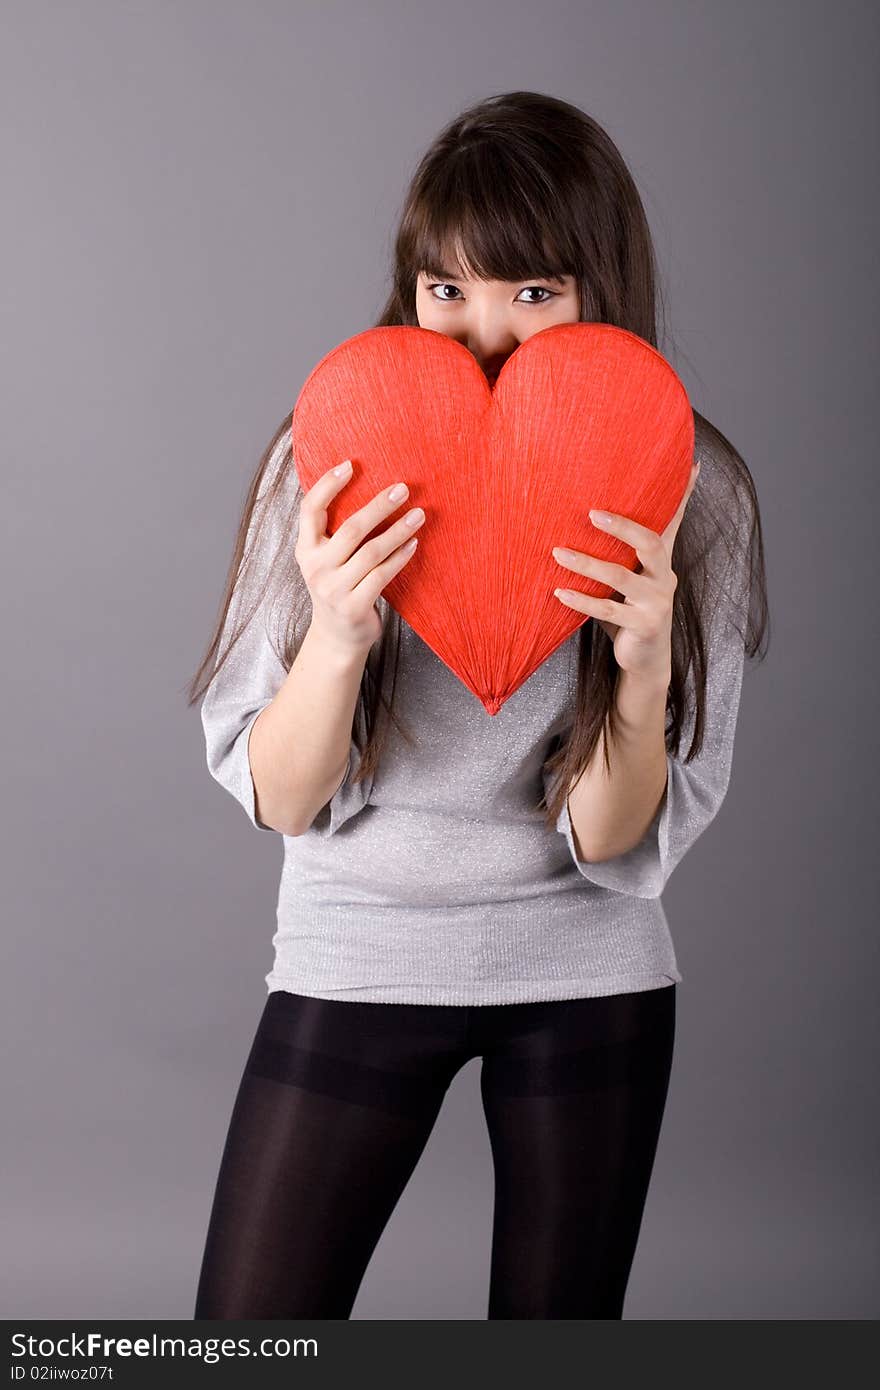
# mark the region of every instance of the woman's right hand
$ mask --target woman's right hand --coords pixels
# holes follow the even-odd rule
[[[402,517],[365,543],[363,538],[405,503],[409,490],[394,500],[389,499],[392,483],[341,523],[332,537],[326,534],[328,504],[352,478],[351,465],[341,477],[329,470],[303,495],[295,555],[312,599],[312,624],[335,645],[363,657],[382,633],[382,617],[375,604],[383,589],[411,558],[418,546],[406,544],[425,519],[421,508],[411,525]]]

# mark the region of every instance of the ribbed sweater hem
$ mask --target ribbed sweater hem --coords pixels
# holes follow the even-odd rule
[[[638,975],[629,974],[600,979],[509,980],[492,983],[484,981],[450,987],[429,984],[398,986],[355,986],[338,989],[321,989],[308,979],[272,970],[265,978],[270,993],[280,990],[320,998],[380,1003],[385,1002],[458,1006],[535,1002],[604,996],[649,990],[682,982],[683,977],[676,969],[673,973],[654,972]]]

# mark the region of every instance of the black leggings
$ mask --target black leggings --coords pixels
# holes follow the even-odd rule
[[[329,1000],[277,990],[268,995],[237,1094],[216,1185],[196,1299],[195,1319],[348,1318],[372,1253],[423,1151],[450,1082],[467,1060],[482,1057],[481,1092],[493,1157],[495,1189],[488,1318],[621,1318],[665,1105],[674,1041],[676,989],[672,984],[640,992],[557,1001],[475,1006],[380,1003]]]

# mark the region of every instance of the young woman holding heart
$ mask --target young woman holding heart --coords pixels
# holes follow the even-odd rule
[[[488,1318],[620,1318],[659,1136],[671,1068],[678,968],[660,896],[672,870],[718,812],[728,784],[744,660],[759,653],[768,624],[760,519],[752,476],[731,442],[694,410],[694,466],[674,517],[656,532],[624,514],[591,520],[635,549],[637,569],[554,548],[561,602],[586,620],[491,717],[382,594],[431,543],[430,509],[405,508],[407,478],[393,475],[332,529],[327,515],[359,475],[335,460],[306,490],[298,482],[288,415],[260,462],[248,496],[218,623],[190,694],[202,704],[209,769],[260,830],[283,835],[284,858],[269,992],[240,1083],[217,1180],[196,1301],[196,1318],[349,1317],[371,1254],[426,1144],[452,1077],[477,1057],[496,1180]],[[515,92],[482,101],[443,130],[415,173],[397,234],[391,295],[377,325],[430,328],[465,346],[491,380],[529,337],[559,323],[613,324],[656,346],[656,264],[646,220],[633,180],[611,138],[577,107],[537,93]],[[615,591],[610,599],[567,589],[565,575],[596,578]]]

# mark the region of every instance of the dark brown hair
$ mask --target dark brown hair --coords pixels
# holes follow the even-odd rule
[[[655,253],[640,196],[622,157],[607,133],[579,108],[542,93],[517,91],[489,97],[463,112],[444,129],[418,163],[404,202],[395,241],[390,295],[375,325],[417,325],[416,282],[419,271],[433,271],[455,255],[463,274],[507,281],[573,275],[579,287],[581,320],[608,323],[636,333],[659,350],[657,332],[659,289]],[[711,647],[705,620],[732,622],[750,658],[759,654],[769,628],[761,521],[753,479],[742,457],[722,433],[694,409],[695,451],[702,468],[675,540],[671,564],[679,582],[674,595],[671,678],[667,698],[666,737],[668,751],[677,756],[686,719],[693,729],[686,761],[700,752],[705,724],[706,679]],[[209,647],[189,688],[189,704],[201,696],[264,601],[271,579],[284,634],[275,649],[289,670],[310,621],[311,599],[293,553],[297,510],[303,494],[293,462],[290,436],[292,413],[286,416],[262,457],[248,490],[220,612]],[[595,622],[585,621],[579,630],[577,693],[571,728],[546,761],[554,775],[552,795],[538,802],[552,829],[568,789],[589,764],[604,727],[614,738],[617,668],[611,640]],[[384,627],[366,662],[355,718],[360,761],[352,776],[358,781],[377,769],[390,717],[412,745],[393,708],[400,639],[400,616],[380,597]],[[276,553],[256,563],[267,518],[286,507]],[[252,570],[264,570],[264,582],[249,606],[242,599]]]

